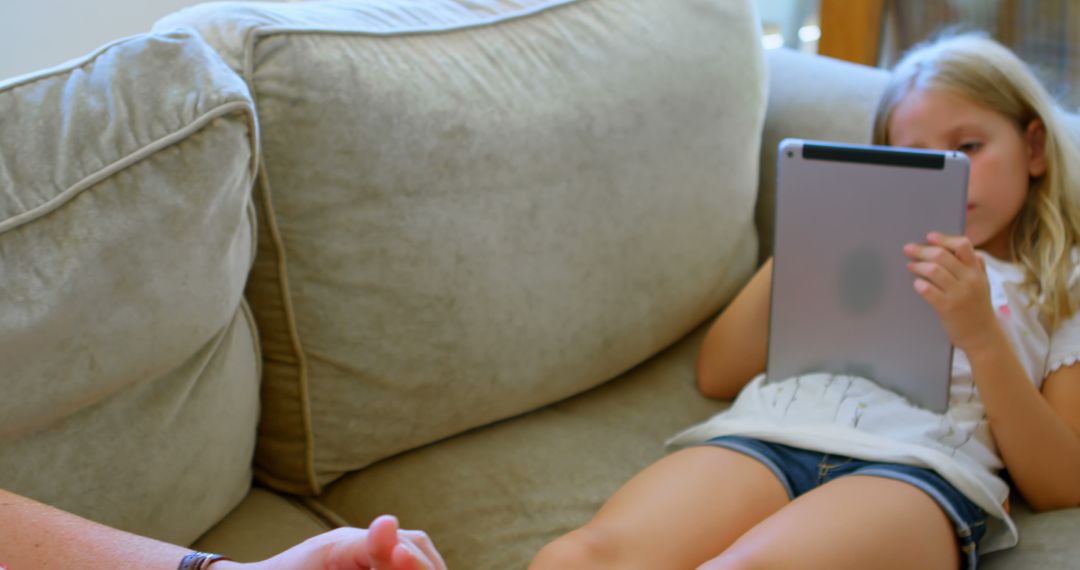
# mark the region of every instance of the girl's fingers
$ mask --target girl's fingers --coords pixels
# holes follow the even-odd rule
[[[907,265],[910,272],[944,290],[953,287],[957,281],[957,277],[950,272],[941,265],[929,262],[914,262]]]
[[[954,277],[959,277],[965,269],[964,265],[960,261],[950,250],[940,246],[927,245],[907,244],[904,248],[904,253],[915,263],[921,262],[939,265],[949,272]]]
[[[977,257],[972,243],[966,236],[962,236],[942,234],[938,232],[930,232],[927,236],[929,243],[943,247],[952,252],[955,257],[967,266],[977,265]]]
[[[915,261],[925,261],[939,264],[955,276],[964,270],[963,264],[957,256],[947,248],[939,245],[928,245],[908,244],[904,246],[904,255]]]
[[[923,279],[916,279],[913,285],[916,292],[922,297],[936,310],[938,309],[938,305],[942,299],[943,293],[938,287]]]
[[[964,236],[951,236],[934,232],[928,234],[929,246],[911,243],[904,245],[903,252],[913,261],[907,265],[913,273],[926,278],[943,287],[953,284],[980,269],[979,259],[969,239]],[[934,269],[935,265],[942,269]]]

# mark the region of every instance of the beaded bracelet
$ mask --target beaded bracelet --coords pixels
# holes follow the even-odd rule
[[[205,570],[213,563],[217,561],[230,559],[222,555],[199,552],[194,552],[185,556],[181,561],[177,570]]]

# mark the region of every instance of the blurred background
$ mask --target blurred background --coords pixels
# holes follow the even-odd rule
[[[1016,51],[1029,64],[1065,105],[1073,109],[1080,107],[1080,0],[755,0],[762,24],[764,47],[771,49],[785,47],[875,66],[890,67],[906,49],[950,26],[986,31]],[[154,21],[167,14],[202,0],[0,0],[0,79],[36,71],[85,54],[110,41],[148,30]]]
[[[762,26],[762,42],[767,49],[786,47],[868,65],[890,68],[908,48],[949,28],[984,31],[1013,50],[1030,65],[1048,88],[1067,107],[1074,110],[1080,107],[1080,0],[756,0]]]
[[[125,37],[148,31],[154,22],[168,14],[207,0],[0,0],[0,80],[50,67],[84,55],[107,43]]]

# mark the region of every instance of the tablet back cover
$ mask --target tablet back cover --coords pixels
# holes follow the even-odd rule
[[[866,377],[902,395],[921,407],[942,413],[947,409],[953,349],[936,312],[913,290],[914,275],[907,271],[903,245],[908,242],[925,243],[928,231],[963,234],[969,162],[963,153],[838,144],[788,139],[780,144],[776,206],[774,262],[767,363],[768,382],[812,372],[829,372]]]

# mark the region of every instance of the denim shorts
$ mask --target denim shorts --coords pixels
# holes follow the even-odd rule
[[[742,436],[722,436],[709,440],[708,444],[736,451],[758,460],[774,472],[792,499],[834,479],[850,475],[873,476],[895,479],[915,486],[933,498],[954,524],[962,561],[962,568],[976,570],[978,557],[977,545],[985,533],[988,517],[987,513],[967,498],[933,470],[901,464],[874,462],[810,451]]]

